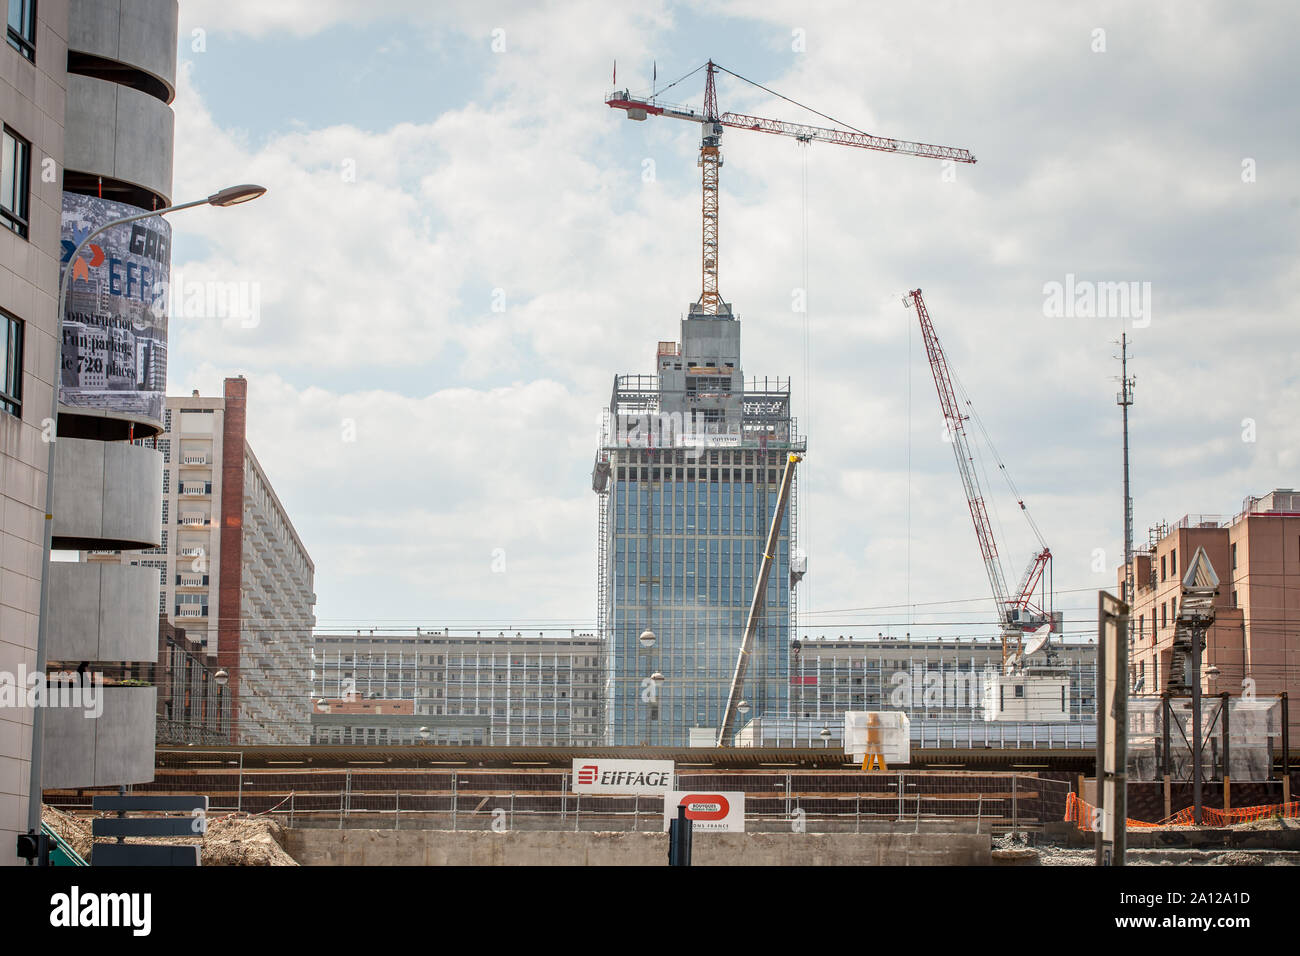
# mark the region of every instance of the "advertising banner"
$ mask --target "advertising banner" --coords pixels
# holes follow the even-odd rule
[[[171,233],[170,225],[159,216],[111,228],[90,242],[75,261],[69,261],[76,246],[93,230],[108,221],[142,212],[138,207],[94,197],[64,192],[62,210],[60,280],[67,269],[72,269],[64,317],[60,401],[65,405],[124,413],[161,423],[166,383],[167,347],[167,312]]]
[[[672,785],[674,769],[673,761],[590,758],[586,759],[574,758],[572,769],[572,789],[573,793],[659,795],[668,791]]]
[[[669,832],[669,822],[677,817],[678,807],[683,804],[687,806],[686,817],[693,821],[693,831],[744,832],[744,792],[714,792],[670,791],[664,795],[664,832]]]

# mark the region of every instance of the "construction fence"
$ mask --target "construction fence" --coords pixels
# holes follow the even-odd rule
[[[239,754],[162,752],[154,782],[133,787],[131,792],[208,795],[210,813],[270,814],[287,827],[620,831],[663,830],[663,797],[573,794],[568,772],[363,767],[319,769],[243,770]],[[908,823],[917,830],[968,830],[986,832],[1033,829],[1064,818],[1072,782],[1031,773],[859,772],[818,773],[777,770],[733,773],[676,772],[674,789],[704,793],[743,791],[747,832],[861,832]],[[89,810],[94,791],[47,791],[46,802],[71,812]]]
[[[1209,806],[1202,806],[1202,826],[1221,827],[1264,820],[1300,818],[1300,800],[1287,803],[1262,806],[1244,807],[1224,810]],[[1064,821],[1075,822],[1080,830],[1090,831],[1096,829],[1095,807],[1072,792],[1067,797]],[[1125,826],[1129,829],[1186,826],[1194,826],[1194,809],[1188,806],[1157,822],[1151,822],[1127,818]]]

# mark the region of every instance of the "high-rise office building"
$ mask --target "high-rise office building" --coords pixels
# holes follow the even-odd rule
[[[715,732],[720,724],[787,456],[805,448],[790,412],[790,379],[744,379],[741,363],[739,319],[725,302],[714,315],[695,305],[681,324],[681,342],[659,342],[653,374],[616,375],[593,472],[593,490],[599,495],[598,628],[605,647],[606,729],[609,743],[684,746]],[[783,520],[744,694],[753,715],[780,716],[788,710],[790,623],[794,608],[794,585],[805,569],[795,547],[794,490]],[[640,637],[647,629],[656,636],[648,648]]]

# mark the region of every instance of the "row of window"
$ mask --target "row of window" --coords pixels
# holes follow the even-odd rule
[[[2,125],[0,135],[0,223],[25,239],[28,235],[31,144],[7,125]],[[0,411],[21,417],[24,329],[23,321],[6,313],[0,313],[0,344],[3,348],[3,363],[0,367]],[[9,0],[7,14],[7,40],[9,45],[30,61],[34,61],[36,30],[35,0]]]

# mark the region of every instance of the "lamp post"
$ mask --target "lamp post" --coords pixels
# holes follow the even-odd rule
[[[649,677],[654,691],[653,698],[649,710],[647,729],[647,746],[654,736],[651,730],[651,724],[655,725],[657,730],[660,691],[666,679],[662,673],[656,671]]]
[[[237,205],[257,198],[266,192],[266,187],[245,184],[225,188],[205,198],[111,220],[94,229],[78,243],[71,255],[61,278],[57,305],[54,341],[56,362],[48,427],[49,441],[45,503],[44,538],[36,655],[36,672],[43,677],[47,662],[47,642],[49,586],[52,539],[55,448],[63,364],[62,335],[67,293],[70,285],[74,262],[91,240],[110,228],[202,205],[225,207]],[[28,817],[29,835],[39,837],[41,829],[43,742],[43,706],[33,710]]]
[[[638,637],[638,647],[636,652],[638,659],[644,657],[651,657],[657,642],[657,636],[648,625]],[[650,735],[650,710],[657,705],[657,696],[658,686],[652,683],[650,689],[654,699],[644,700],[644,681],[638,694],[647,705],[647,715],[644,736],[640,738],[642,746],[648,746]],[[634,725],[633,730],[634,736],[641,736],[636,732],[640,721],[639,715],[640,709],[638,705],[633,711]],[[640,672],[640,666],[636,669]]]

